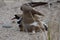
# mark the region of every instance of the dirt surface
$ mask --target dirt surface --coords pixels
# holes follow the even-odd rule
[[[47,40],[47,32],[39,32],[32,35],[30,35],[30,33],[27,33],[27,32],[21,32],[19,31],[19,28],[16,22],[15,23],[12,23],[12,20],[11,19],[12,17],[14,17],[14,14],[21,14],[23,12],[20,10],[20,7],[23,3],[27,3],[27,1],[24,1],[24,0],[19,0],[19,1],[11,1],[11,2],[10,1],[6,1],[4,2],[2,1],[3,3],[1,3],[1,5],[0,5],[0,40]],[[54,31],[52,31],[52,34],[54,34],[55,31],[57,35],[57,32],[59,32],[59,30],[56,32],[56,30],[55,29],[60,29],[58,28],[58,25],[60,26],[59,23],[60,23],[60,18],[59,18],[60,17],[60,11],[59,11],[60,10],[60,4],[59,3],[53,3],[53,5],[51,5],[51,8],[48,7],[48,5],[45,5],[45,6],[40,6],[35,8],[36,10],[40,11],[41,13],[45,15],[45,17],[42,17],[40,16],[40,20],[43,21],[48,25],[49,22],[49,26],[51,28],[51,30],[53,30],[54,29]],[[5,26],[7,25],[7,26],[10,26],[10,28],[5,28],[5,27],[3,27],[5,25]],[[54,39],[52,38],[53,40],[55,40],[55,37],[53,35]],[[55,26],[55,24],[54,23],[57,23],[57,25]],[[53,25],[54,27],[52,28]],[[50,25],[50,24],[52,24]],[[15,20],[16,21],[16,20]],[[52,20],[52,21],[51,21]],[[56,36],[56,35],[55,35]],[[58,37],[58,36],[57,37]],[[58,38],[57,39],[58,39]]]
[[[24,3],[23,0],[18,2],[14,1],[10,2],[11,1],[4,1],[6,2],[1,1],[4,3],[0,3],[5,6],[1,6],[0,9],[0,40],[46,40],[47,34],[47,32],[42,33],[44,32],[40,32],[30,35],[30,33],[26,32],[21,32],[20,33],[19,28],[16,22],[14,23],[13,24],[11,18],[14,17],[14,14],[21,14],[22,12],[20,10],[20,6]],[[16,21],[16,20],[15,19],[15,21]]]

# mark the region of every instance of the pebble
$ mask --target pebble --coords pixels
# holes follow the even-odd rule
[[[10,22],[6,22],[2,24],[2,27],[5,28],[11,28],[12,27],[12,23]]]

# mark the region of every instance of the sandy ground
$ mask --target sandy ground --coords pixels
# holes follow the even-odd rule
[[[19,2],[7,2],[5,1],[5,4],[1,4],[5,6],[0,6],[0,40],[48,40],[46,38],[47,37],[47,32],[38,32],[38,33],[36,33],[34,35],[30,35],[30,33],[27,33],[27,32],[21,32],[19,31],[19,27],[18,27],[17,23],[12,23],[12,20],[11,19],[12,17],[14,17],[14,14],[18,14],[23,12],[21,12],[20,7],[23,3],[25,3],[26,1],[23,2],[23,0],[19,1]],[[39,17],[42,18],[40,20],[42,19],[45,23],[48,23],[51,19],[53,17],[52,14],[54,15],[60,15],[59,13],[60,13],[58,10],[60,10],[60,8],[59,8],[60,6],[59,6],[60,4],[57,5],[57,4],[55,5],[53,4],[53,6],[51,7],[51,9],[49,9],[49,7],[46,5],[45,6],[39,6],[39,7],[37,7],[36,9],[45,15],[45,17]],[[4,25],[11,26],[11,28],[5,28],[5,27],[3,27]],[[57,22],[59,22],[60,23],[59,21],[60,21],[60,19],[59,18],[60,16],[57,17],[57,19],[59,19]],[[57,12],[58,14],[56,14]],[[53,12],[51,13],[51,12]],[[6,4],[6,5],[5,4]],[[16,21],[16,20],[15,20]]]
[[[11,18],[14,17],[14,14],[18,14],[23,12],[20,11],[20,7],[21,5],[23,2],[23,0],[22,1],[18,2],[10,2],[12,3],[8,2],[5,2],[5,4],[2,4],[5,6],[1,6],[0,11],[0,40],[46,40],[46,35],[47,31],[46,33],[40,32],[33,34],[35,35],[30,35],[30,33],[26,32],[21,32],[20,33],[19,28],[17,24],[18,23],[12,23],[12,22]],[[9,27],[10,25],[10,28],[6,28],[3,26],[8,26]],[[21,2],[22,2],[21,4],[20,2]],[[15,19],[15,21],[16,21],[16,20]]]

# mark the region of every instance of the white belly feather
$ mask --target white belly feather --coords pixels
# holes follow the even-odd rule
[[[29,25],[39,26],[38,25],[38,23],[36,22],[34,22]]]

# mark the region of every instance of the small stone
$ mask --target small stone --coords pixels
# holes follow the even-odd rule
[[[1,26],[4,28],[11,28],[12,26],[12,24],[8,22],[6,23],[5,23]]]

